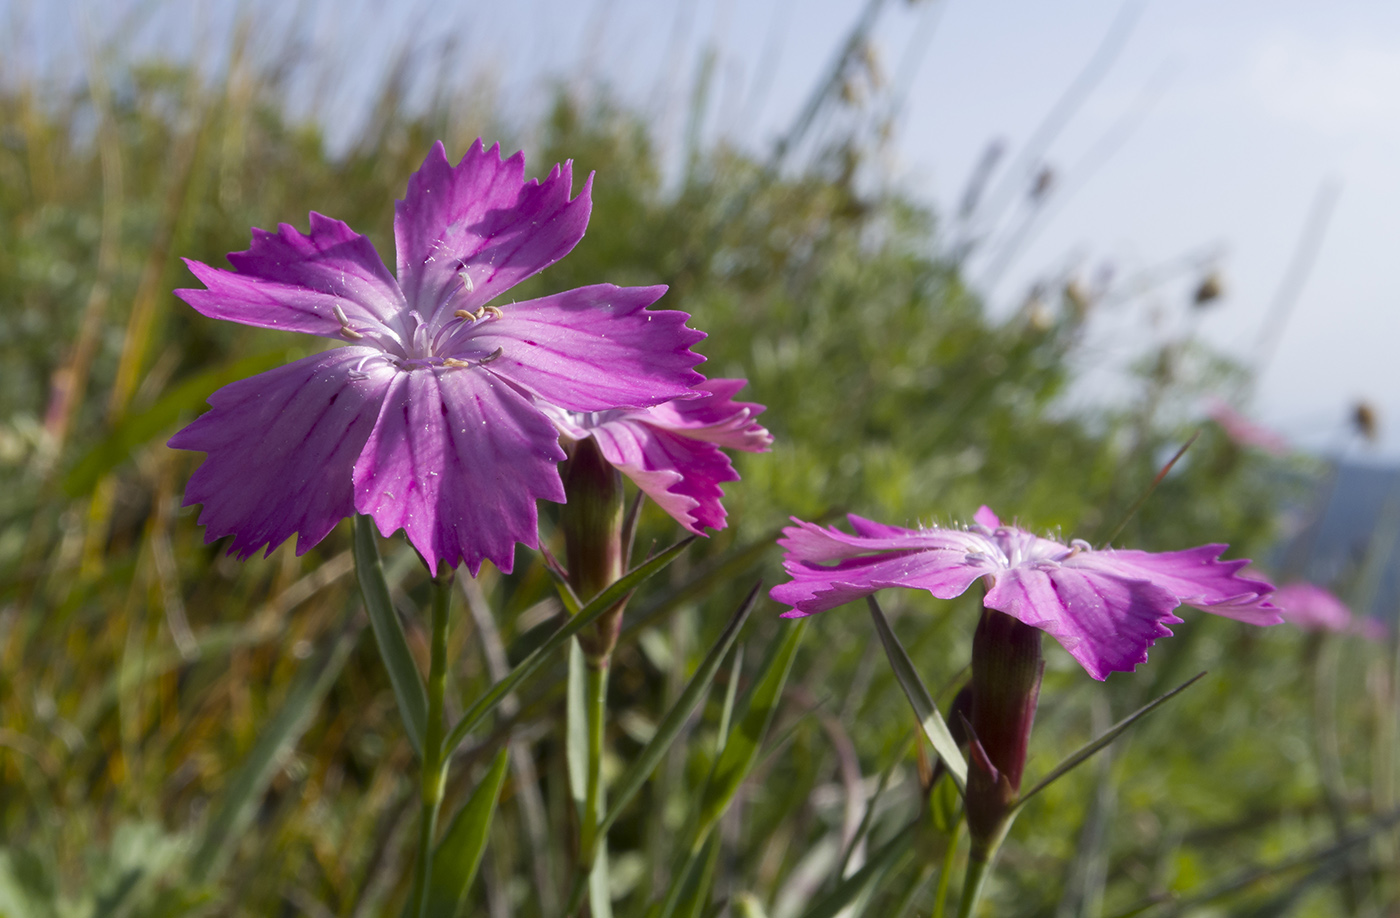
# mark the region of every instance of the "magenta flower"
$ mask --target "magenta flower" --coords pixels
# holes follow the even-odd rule
[[[784,617],[801,617],[829,609],[890,586],[923,589],[942,599],[954,599],[982,577],[988,589],[983,604],[1050,634],[1097,680],[1114,671],[1128,671],[1146,660],[1147,650],[1158,637],[1172,634],[1167,625],[1182,621],[1171,613],[1181,603],[1252,624],[1271,625],[1283,620],[1267,599],[1271,584],[1237,575],[1247,560],[1218,561],[1225,545],[1210,545],[1167,553],[1092,548],[1080,539],[1065,545],[1004,524],[984,505],[967,529],[904,529],[850,516],[855,535],[797,520],[778,542],[788,550],[783,564],[792,581],[775,587],[769,595],[792,608]]]
[[[1223,400],[1214,397],[1207,400],[1206,409],[1208,416],[1217,423],[1230,439],[1242,447],[1254,447],[1276,456],[1286,455],[1290,448],[1286,439],[1274,431],[1246,417]]]
[[[479,140],[455,168],[436,143],[394,210],[398,276],[391,275],[367,239],[339,221],[312,212],[309,235],[283,223],[276,234],[254,229],[250,250],[228,255],[233,272],[187,260],[188,267],[207,288],[175,291],[201,314],[251,325],[313,334],[348,343],[225,387],[208,398],[212,409],[172,438],[170,446],[208,454],[186,490],[185,505],[201,503],[207,541],[232,534],[231,552],[245,558],[265,545],[269,552],[296,532],[299,555],[321,540],[339,520],[355,512],[368,514],[386,536],[401,528],[431,568],[465,562],[474,576],[484,559],[509,572],[516,542],[537,545],[536,499],[565,499],[556,464],[564,458],[554,426],[535,399],[580,413],[655,404],[686,396],[702,377],[691,368],[702,359],[688,348],[704,335],[685,327],[685,313],[647,310],[665,287],[621,288],[603,283],[517,303],[490,305],[500,294],[564,257],[583,236],[589,216],[591,177],[571,200],[571,165],[556,166],[544,181],[525,181],[521,153],[502,161],[498,145],[487,152]]]
[[[723,495],[721,483],[739,479],[722,447],[753,452],[767,451],[772,442],[771,434],[753,419],[765,409],[762,405],[732,400],[747,381],[738,379],[716,379],[696,386],[705,393],[694,399],[675,400],[650,408],[625,408],[599,412],[578,412],[541,404],[564,435],[575,442],[592,436],[605,460],[630,479],[657,504],[690,532],[701,533],[701,528],[724,529],[727,514],[720,501]]]
[[[1328,590],[1309,582],[1295,582],[1280,587],[1271,598],[1271,602],[1278,607],[1285,621],[1304,630],[1357,634],[1372,641],[1384,640],[1389,632],[1385,624],[1369,617],[1356,617],[1344,602]]]

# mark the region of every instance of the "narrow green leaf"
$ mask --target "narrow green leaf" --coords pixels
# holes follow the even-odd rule
[[[581,814],[586,799],[588,775],[588,736],[585,669],[586,664],[578,640],[571,640],[569,644],[566,684],[566,765],[571,797]]]
[[[476,725],[522,682],[531,675],[557,650],[581,630],[589,625],[635,588],[671,563],[697,536],[689,536],[637,567],[599,594],[501,680],[494,685],[464,714],[445,742],[444,753],[449,756]]]
[[[331,645],[315,654],[302,664],[279,710],[265,725],[257,742],[235,774],[217,803],[190,864],[188,876],[195,885],[212,882],[222,870],[252,818],[258,803],[278,770],[285,755],[306,731],[323,697],[343,668],[358,638],[359,628],[347,627],[338,634]]]
[[[583,605],[570,583],[562,566],[547,548],[541,547],[541,553],[545,562],[545,566],[553,581],[562,604],[569,615],[577,615]]]
[[[1130,908],[1126,911],[1117,913],[1113,918],[1137,918],[1165,903],[1172,901],[1172,894],[1161,894],[1150,897],[1141,903]]]
[[[675,918],[701,918],[709,902],[718,860],[720,841],[718,837],[712,837],[708,841],[693,882],[688,884],[681,902],[674,912]]]
[[[462,907],[479,867],[486,846],[499,797],[507,775],[509,759],[509,747],[503,747],[497,754],[487,774],[453,819],[434,853],[427,909],[428,918],[456,918]]]
[[[421,760],[428,705],[426,691],[421,674],[412,656],[396,611],[393,607],[378,550],[374,524],[367,516],[357,515],[354,522],[353,551],[357,575],[368,615],[382,659],[388,672],[405,728],[414,751]]]
[[[285,348],[256,354],[192,376],[175,386],[143,412],[124,417],[108,436],[83,454],[63,478],[62,487],[67,496],[76,497],[89,493],[101,478],[127,459],[138,449],[172,428],[184,417],[197,412],[212,391],[230,382],[250,376],[288,361],[290,354]]]
[[[880,801],[896,768],[909,752],[911,741],[916,738],[912,736],[897,747],[895,754],[881,772],[874,792],[865,804],[864,812],[856,831],[846,845],[832,878],[833,882],[839,882],[844,878],[852,855],[870,830]]]
[[[807,620],[801,620],[785,634],[750,693],[742,716],[731,731],[711,773],[702,796],[698,837],[703,837],[728,807],[734,795],[756,761],[765,735],[781,700],[782,692],[807,624]]]
[[[718,724],[715,754],[716,759],[722,754],[725,742],[729,733],[737,697],[741,674],[745,647],[741,644],[736,648]]]
[[[874,597],[869,596],[868,603],[875,626],[889,661],[899,682],[935,752],[944,763],[960,792],[965,790],[967,766],[945,722],[938,711],[930,693],[924,685],[907,653],[893,631]]]
[[[761,583],[753,588],[734,615],[650,740],[617,784],[617,792],[610,809],[599,828],[600,836],[605,835],[622,811],[644,784],[682,730],[694,709],[709,692],[715,675],[756,603],[760,593]]]
[[[840,882],[834,890],[807,909],[801,918],[832,918],[873,890],[904,855],[910,850],[919,824],[917,818],[904,827],[900,832],[874,852],[860,870]],[[857,909],[851,914],[851,918],[857,918],[861,910]]]
[[[590,918],[612,918],[608,852],[605,838],[599,838],[588,882],[588,894],[590,910]]]
[[[1132,519],[1146,503],[1161,482],[1201,435],[1202,430],[1198,428],[1158,472],[1152,481],[1134,503],[1130,507],[1116,527],[1112,531],[1103,544],[1105,548],[1111,547],[1112,541],[1118,537]]]
[[[1180,693],[1207,674],[1202,672],[1179,686],[1145,705],[1118,722],[1106,732],[1067,758],[1048,775],[1020,797],[1013,808],[1013,812],[1017,811],[1030,799],[1114,741],[1123,732],[1139,719]]]
[[[621,644],[633,639],[642,631],[676,609],[680,604],[708,594],[717,586],[734,581],[751,569],[759,565],[772,550],[775,540],[782,535],[779,528],[743,547],[734,550],[719,558],[701,564],[682,582],[658,590],[656,596],[649,598],[645,606],[629,607],[627,618],[619,640]]]

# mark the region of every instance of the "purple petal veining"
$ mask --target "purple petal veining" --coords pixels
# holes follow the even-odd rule
[[[553,417],[536,400],[585,411],[632,410],[694,395],[699,357],[689,348],[704,335],[686,327],[685,313],[647,309],[665,290],[597,285],[520,303],[491,305],[492,299],[566,255],[583,236],[589,216],[591,177],[573,198],[571,165],[556,166],[544,181],[525,181],[523,156],[504,158],[478,141],[455,167],[436,143],[395,209],[398,278],[392,277],[370,242],[342,222],[312,213],[308,234],[283,223],[275,233],[255,229],[249,250],[229,255],[232,271],[186,262],[205,288],[176,291],[203,315],[257,326],[309,333],[346,342],[344,346],[228,386],[210,396],[211,410],[172,438],[170,446],[207,453],[184,495],[186,504],[200,503],[208,540],[233,535],[231,550],[245,557],[266,545],[268,552],[297,532],[299,554],[319,542],[339,520],[356,511],[370,515],[385,535],[401,528],[431,568],[465,562],[474,576],[485,559],[509,572],[516,543],[537,544],[535,500],[564,500],[557,464],[563,457]]]
[[[983,506],[966,529],[904,529],[850,516],[855,535],[795,519],[778,543],[786,549],[784,566],[791,580],[772,589],[769,595],[789,607],[788,618],[814,614],[889,587],[921,588],[944,600],[960,595],[981,577],[988,584],[984,604],[1050,634],[1097,680],[1111,672],[1130,670],[1146,659],[1147,650],[1157,638],[1171,634],[1168,625],[1182,621],[1172,613],[1182,603],[1260,626],[1281,622],[1280,611],[1268,602],[1271,584],[1239,575],[1247,560],[1218,560],[1225,546],[1211,545],[1170,553],[1096,550],[1078,539],[1066,545],[1000,522],[991,510]]]

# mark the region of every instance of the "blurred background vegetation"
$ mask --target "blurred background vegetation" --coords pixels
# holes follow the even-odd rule
[[[646,739],[749,585],[779,577],[776,532],[788,515],[829,519],[847,511],[906,525],[967,520],[982,502],[1032,528],[1104,541],[1170,456],[1198,429],[1201,435],[1116,542],[1155,550],[1228,540],[1232,556],[1269,557],[1282,508],[1307,506],[1317,464],[1251,449],[1198,417],[1202,396],[1248,391],[1248,374],[1181,331],[1133,341],[1145,356],[1112,396],[1090,404],[1065,393],[1098,356],[1085,348],[1086,330],[1115,294],[1051,274],[1015,315],[990,317],[960,268],[967,254],[936,213],[881,181],[881,138],[843,84],[861,49],[854,41],[812,100],[840,116],[771,157],[695,142],[672,178],[647,122],[601,95],[561,88],[542,122],[519,124],[497,109],[488,85],[435,85],[427,105],[404,105],[411,53],[383,86],[371,120],[347,150],[330,151],[317,121],[288,114],[285,64],[249,54],[245,27],[217,74],[101,48],[81,83],[9,76],[0,85],[0,783],[0,916],[388,914],[402,898],[416,810],[413,760],[351,576],[348,522],[300,559],[289,545],[243,564],[223,556],[179,503],[197,457],[163,445],[217,387],[323,346],[198,317],[170,293],[192,282],[181,257],[222,265],[224,252],[246,248],[250,226],[304,225],[308,209],[348,221],[391,259],[393,202],[435,138],[457,157],[478,135],[524,151],[535,174],[564,158],[597,175],[590,232],[572,255],[519,290],[518,297],[596,282],[671,285],[663,305],[692,313],[710,376],[744,376],[776,440],[772,454],[736,457],[743,480],[727,489],[731,526],[698,546],[633,602],[613,681],[610,747],[619,769]],[[1053,647],[1028,774],[1031,780],[1118,717],[1202,669],[1210,675],[1100,758],[1036,799],[1014,828],[989,895],[997,915],[1387,915],[1396,908],[1396,667],[1388,646],[1282,628],[1257,630],[1192,611],[1139,671],[1096,683]],[[726,819],[714,899],[735,914],[793,918],[834,881],[872,794],[883,785],[868,834],[886,838],[919,807],[911,717],[860,608],[814,620],[760,765]],[[533,683],[460,753],[448,797],[460,800],[503,740],[516,751],[471,914],[555,916],[566,888],[571,811],[562,762],[560,670]],[[712,754],[721,701],[716,697],[610,837],[617,913],[639,915],[673,870],[675,838]],[[542,563],[522,550],[510,578],[487,569],[457,605],[451,648],[456,697],[471,700],[558,610]],[[907,593],[885,598],[902,639],[945,704],[967,661],[976,605]],[[867,905],[871,915],[927,914],[934,888],[922,859],[903,860]],[[409,548],[396,538],[381,546],[421,663],[426,582]],[[786,624],[765,600],[743,636],[742,682]],[[658,512],[644,517],[641,545],[673,541],[675,525]]]

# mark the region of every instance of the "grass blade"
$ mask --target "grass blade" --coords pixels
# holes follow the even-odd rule
[[[305,732],[322,699],[345,665],[359,635],[359,627],[349,626],[337,635],[332,643],[302,664],[279,710],[265,725],[257,742],[231,780],[205,830],[190,864],[188,875],[195,885],[212,882],[222,870],[254,815],[258,803],[280,767],[284,756]]]
[[[599,836],[605,835],[622,811],[644,784],[682,730],[694,709],[708,693],[717,672],[756,603],[760,593],[761,584],[757,584],[750,592],[694,674],[677,701],[649,741],[617,784],[617,792],[610,809],[599,828]]]
[[[814,904],[803,914],[802,918],[832,918],[878,885],[881,880],[912,847],[919,821],[916,819],[907,825],[889,841],[874,852],[862,868],[840,882],[834,890]]]
[[[459,912],[477,872],[484,853],[499,797],[507,774],[510,748],[505,747],[498,752],[487,774],[454,818],[434,853],[427,912],[428,918],[454,918]]]
[[[1201,435],[1201,430],[1197,429],[1159,471],[1152,481],[1126,512],[1121,520],[1113,530],[1103,544],[1105,548],[1110,547],[1113,540],[1118,537],[1137,513],[1141,510],[1161,482]]]
[[[960,791],[965,791],[967,766],[946,724],[906,652],[898,640],[874,597],[867,597],[873,621],[887,656],[898,680],[935,752],[943,762]]]
[[[477,724],[522,682],[536,671],[549,656],[638,586],[673,562],[697,536],[689,536],[632,570],[595,597],[526,658],[508,675],[493,686],[464,714],[445,742],[444,753],[450,755]]]
[[[585,690],[585,661],[577,640],[569,642],[566,683],[566,714],[565,729],[567,773],[571,798],[581,814],[587,791],[588,769],[588,735]]]
[[[1030,799],[1111,743],[1122,733],[1139,719],[1180,693],[1206,675],[1204,671],[1179,686],[1145,705],[1118,722],[1106,732],[1070,756],[1048,775],[1019,798],[1012,811],[1018,810]]]
[[[709,840],[705,848],[702,859],[697,864],[698,869],[693,875],[693,882],[687,883],[683,899],[674,912],[675,918],[700,918],[705,912],[711,896],[720,848],[720,841],[717,836]]]
[[[256,354],[192,376],[177,385],[144,411],[123,417],[106,437],[82,455],[61,480],[62,491],[70,497],[79,497],[90,493],[99,481],[150,441],[171,430],[183,418],[198,412],[211,392],[230,382],[248,377],[287,362],[290,355],[286,348]]]
[[[738,789],[756,761],[765,735],[780,702],[786,681],[807,625],[807,620],[801,620],[784,635],[750,693],[742,716],[731,731],[711,773],[702,796],[697,838],[703,838],[729,805]]]
[[[368,615],[380,654],[385,664],[411,745],[421,760],[428,705],[426,691],[421,674],[411,654],[400,622],[391,600],[378,550],[374,525],[367,516],[355,515],[353,549],[356,571]]]

